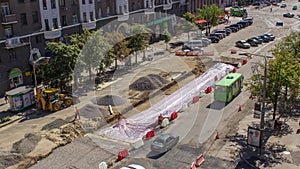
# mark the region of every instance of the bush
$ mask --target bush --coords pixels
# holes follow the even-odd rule
[[[7,116],[1,119],[0,120],[0,124],[5,122],[11,120],[10,116]]]

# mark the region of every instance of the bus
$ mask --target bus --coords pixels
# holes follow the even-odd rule
[[[234,7],[230,8],[230,15],[233,16],[247,18],[248,17],[247,14],[248,16],[247,10],[241,7]]]
[[[240,93],[242,88],[242,84],[244,77],[242,74],[238,73],[229,73],[219,81],[214,84],[214,100],[217,101],[226,102],[228,103]]]

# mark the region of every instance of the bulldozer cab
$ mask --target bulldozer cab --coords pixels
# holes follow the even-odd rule
[[[55,88],[48,88],[50,89],[45,89],[43,92],[44,96],[47,101],[52,101],[57,100],[59,99],[58,95],[59,89]]]

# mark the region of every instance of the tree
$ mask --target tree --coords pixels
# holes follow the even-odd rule
[[[299,55],[300,51],[300,33],[292,33],[285,38],[279,43],[275,47],[275,48],[271,50],[272,54],[275,58],[275,59],[269,61],[268,71],[267,76],[267,83],[266,96],[268,100],[272,103],[274,108],[273,115],[273,119],[277,118],[276,117],[277,109],[279,102],[284,104],[283,110],[287,111],[287,104],[291,104],[295,98],[299,95],[300,71],[300,59]],[[248,83],[248,88],[252,94],[256,94],[260,95],[261,88],[262,86],[261,82],[254,82],[255,77],[250,78],[250,83]],[[285,113],[284,111],[280,113]]]
[[[92,76],[92,74],[93,70],[97,71],[105,71],[106,67],[111,65],[110,64],[113,62],[113,58],[107,57],[112,55],[109,54],[109,53],[111,46],[112,45],[108,44],[103,34],[103,32],[101,29],[96,32],[92,34],[92,35],[85,44],[83,48],[82,48],[80,60],[84,63],[85,67],[84,68],[88,71],[89,77],[89,81],[91,82],[93,81]]]
[[[183,18],[180,18],[178,25],[177,23],[178,29],[177,27],[178,33],[187,33],[188,37],[188,41],[190,41],[190,37],[189,33],[190,31],[194,31],[198,30],[198,28],[195,22],[196,20],[196,19],[195,15],[189,12],[188,12],[183,15]]]
[[[197,9],[198,14],[197,19],[203,19],[207,21],[208,23],[208,31],[210,34],[210,27],[209,25],[215,26],[219,24],[219,20],[218,16],[220,15],[224,15],[224,11],[221,9],[215,4],[214,4],[210,6],[204,5],[202,9]]]
[[[116,32],[108,32],[106,33],[105,34],[105,38],[106,38],[108,43],[112,46],[113,46],[111,52],[115,61],[115,69],[117,69],[117,62],[118,60],[121,61],[123,60],[130,55],[130,49],[127,47],[129,42],[125,41],[125,37],[122,33]]]
[[[166,51],[168,48],[168,41],[169,43],[171,39],[171,35],[167,29],[166,29],[163,34],[162,37],[162,38],[166,44]]]
[[[135,54],[135,61],[137,64],[137,52],[143,50],[145,50],[149,45],[149,41],[151,36],[152,36],[149,29],[144,25],[139,24],[135,24],[129,27],[130,34],[131,36],[125,39],[128,41],[128,46],[131,50],[130,54]]]
[[[62,91],[66,89],[67,88],[67,84],[72,81],[72,76],[77,57],[78,57],[77,53],[77,49],[73,46],[69,46],[64,44],[60,42],[51,42],[47,44],[46,50],[51,50],[51,58],[48,64],[38,69],[37,74],[41,79],[44,79],[44,84],[52,87],[56,87],[61,89]]]

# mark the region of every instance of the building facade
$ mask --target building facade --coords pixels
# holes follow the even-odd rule
[[[129,23],[141,23],[145,24],[155,32],[154,41],[159,39],[162,32],[166,28],[173,32],[172,27],[177,23],[173,16],[182,16],[186,11],[194,12],[205,4],[209,5],[215,3],[221,5],[222,0],[0,0],[1,9],[0,44],[0,96],[4,95],[6,91],[22,85],[34,84],[32,61],[40,56],[47,56],[47,52],[45,48],[48,42],[57,41],[68,42],[68,36],[75,33],[82,33],[84,29],[91,30],[96,30],[104,26],[109,31],[117,30],[122,31],[126,31],[126,26]]]

